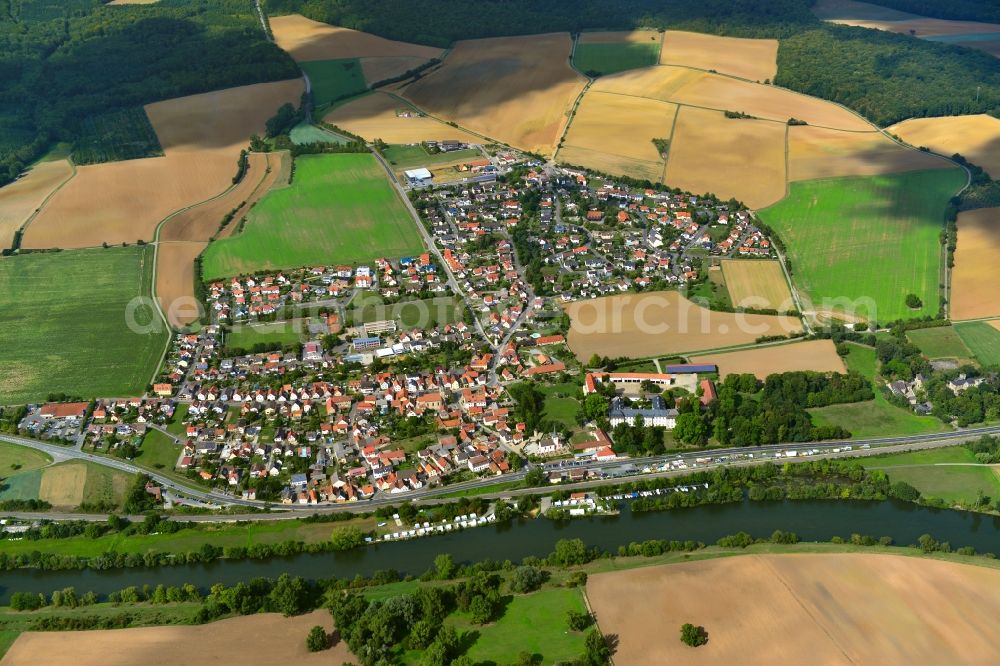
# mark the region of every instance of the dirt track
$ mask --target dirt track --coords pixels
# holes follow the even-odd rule
[[[891,555],[857,554],[796,554],[792,555],[752,555],[674,564],[590,576],[586,590],[602,633],[617,635],[619,642],[614,659],[617,666],[657,664],[996,664],[1000,658],[993,619],[1000,610],[1000,571],[968,565]],[[679,628],[685,621],[706,627],[709,644],[693,649],[679,642]]]

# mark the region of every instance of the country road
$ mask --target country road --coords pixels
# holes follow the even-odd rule
[[[642,478],[666,478],[719,467],[752,465],[777,459],[775,454],[816,450],[816,454],[795,459],[815,459],[859,457],[950,446],[989,434],[1000,434],[1000,425],[933,434],[853,440],[785,444],[697,451],[640,458],[621,458],[606,462],[568,460],[545,463],[542,467],[545,472],[573,469],[581,469],[604,473],[629,464],[637,469],[633,473],[616,477],[613,481],[605,478],[558,486],[559,490],[593,487]],[[117,459],[82,452],[75,449],[10,435],[0,435],[0,440],[29,447],[48,453],[57,461],[76,459],[104,465],[130,473],[147,474],[158,483],[177,494],[201,501],[240,507],[252,507],[281,513],[262,513],[190,516],[178,515],[173,519],[203,522],[230,522],[238,520],[282,520],[318,513],[371,511],[377,508],[404,502],[454,501],[443,496],[464,490],[487,488],[498,483],[523,480],[527,469],[500,477],[481,479],[348,504],[328,505],[278,505],[244,499],[216,491],[198,490],[157,473]],[[4,512],[7,517],[90,520],[105,520],[107,514]],[[553,485],[481,494],[482,498],[512,497],[553,491]],[[686,469],[642,473],[643,468],[653,468],[673,461],[692,463]],[[753,454],[753,458],[717,461],[733,456]],[[701,464],[694,462],[700,458],[710,458],[712,462]]]

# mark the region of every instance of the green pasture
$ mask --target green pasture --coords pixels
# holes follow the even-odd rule
[[[338,100],[364,92],[367,88],[360,60],[356,58],[300,62],[299,65],[308,76],[312,87],[313,101],[316,107],[325,107]]]
[[[906,335],[910,342],[918,347],[924,355],[931,360],[948,358],[961,359],[970,359],[973,355],[954,327],[950,326],[939,327],[913,330],[907,332]]]
[[[660,35],[651,32],[651,37],[648,43],[621,42],[617,43],[577,43],[573,57],[573,65],[581,72],[599,76],[654,65],[658,62],[661,48]]]
[[[985,366],[1000,365],[1000,331],[987,322],[977,321],[956,324],[954,327],[959,336],[978,361]]]

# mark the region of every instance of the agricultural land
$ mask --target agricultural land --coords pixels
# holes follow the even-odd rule
[[[15,234],[55,191],[73,175],[73,168],[66,159],[39,162],[18,180],[0,189],[0,248],[11,248]]]
[[[231,186],[240,150],[245,147],[251,134],[262,131],[266,121],[284,101],[297,102],[302,90],[302,80],[293,80],[234,88],[147,105],[146,109],[166,156],[78,167],[76,175],[57,192],[27,228],[22,244],[26,248],[78,248],[151,239],[159,222],[173,212],[216,196]]]
[[[866,132],[848,131],[809,126],[790,126],[788,133],[788,180],[795,181],[848,176],[863,176],[948,167],[949,163],[927,153],[903,147],[880,132]]]
[[[724,378],[731,374],[753,374],[762,380],[772,374],[809,370],[819,372],[846,373],[844,363],[837,354],[835,346],[830,340],[812,340],[739,351],[692,357],[690,362],[700,364],[714,364],[718,366],[720,376]]]
[[[676,292],[669,291],[607,297],[571,303],[564,308],[572,322],[568,337],[569,346],[579,359],[588,359],[595,353],[601,356],[638,358],[714,349],[751,344],[760,336],[788,334],[801,331],[801,323],[796,317],[727,313],[708,310],[688,300]]]
[[[976,359],[984,366],[1000,366],[1000,320],[985,321],[962,322],[955,324],[955,330]]]
[[[993,208],[961,212],[957,220],[958,241],[954,256],[955,262],[951,278],[951,300],[949,314],[953,320],[975,319],[1000,316],[1000,291],[996,287],[996,272],[1000,262],[1000,208]]]
[[[761,83],[772,80],[777,72],[777,61],[778,41],[773,39],[751,39],[728,37],[681,31],[665,31],[663,39],[663,46],[660,56],[660,64],[684,66],[716,72]]]
[[[434,115],[490,137],[530,151],[551,155],[567,121],[568,111],[583,88],[585,79],[568,65],[571,43],[568,33],[556,33],[533,36],[496,38],[457,42],[440,68],[407,87],[402,93],[420,108]]]
[[[899,663],[920,661],[932,654],[944,660],[990,662],[1000,656],[985,609],[1000,607],[996,596],[987,592],[1000,583],[1000,572],[986,568],[947,562],[890,555],[790,554],[723,558],[591,575],[586,592],[602,631],[618,637],[617,663],[658,663],[691,662],[721,664],[738,662],[749,653],[764,662],[857,663]],[[707,628],[710,640],[695,653],[677,639],[677,627],[692,621]],[[953,628],[946,632],[937,630],[944,625]]]
[[[658,62],[662,36],[657,31],[641,31],[625,32],[585,32],[580,35],[575,44],[573,54],[573,64],[576,69],[588,75],[604,75],[654,65]]]
[[[17,403],[42,399],[50,393],[58,392],[85,397],[141,394],[159,363],[166,340],[166,332],[149,303],[131,310],[137,324],[153,328],[153,332],[132,332],[125,322],[132,298],[149,295],[153,268],[153,250],[150,246],[34,254],[4,258],[0,263],[0,328],[5,342],[0,350],[0,403]]]
[[[965,445],[945,448],[869,457],[864,459],[864,466],[868,469],[880,470],[886,473],[891,482],[903,481],[918,489],[924,497],[942,500],[950,504],[962,502],[974,505],[983,495],[992,503],[1000,497],[1000,479],[996,466],[979,463],[973,453]]]
[[[913,146],[926,147],[934,151],[948,156],[959,153],[971,162],[983,168],[994,178],[1000,178],[1000,119],[984,114],[975,115],[909,119],[888,128],[889,132],[895,134]]]
[[[794,280],[818,311],[846,312],[856,317],[886,321],[935,313],[938,308],[938,288],[941,254],[939,237],[946,203],[964,184],[966,174],[957,168],[867,177],[827,179],[791,183],[789,196],[777,204],[760,212],[762,219],[777,231],[787,247]],[[921,299],[923,307],[911,310],[906,304],[906,296],[912,293]]]
[[[370,140],[380,139],[390,144],[412,144],[430,140],[438,141],[451,139],[466,142],[482,142],[481,138],[432,118],[414,108],[411,104],[394,95],[382,92],[373,92],[334,106],[323,119],[327,122]]]
[[[974,357],[953,326],[941,326],[932,328],[916,329],[907,332],[906,336],[909,341],[918,347],[923,354],[930,360],[954,360],[960,362],[972,362]]]
[[[302,157],[296,160],[294,181],[290,187],[273,191],[263,198],[250,214],[242,232],[211,244],[204,255],[204,276],[209,279],[245,274],[260,270],[290,268],[323,263],[358,263],[381,257],[399,257],[420,253],[422,245],[418,231],[388,179],[386,173],[373,156],[366,154],[335,154]]]
[[[313,103],[319,108],[325,108],[335,101],[356,95],[366,90],[366,83],[360,60],[354,58],[304,62],[299,64],[309,78],[312,86]]]
[[[783,312],[796,309],[780,262],[772,260],[722,260],[721,265],[722,271],[731,302],[736,307],[744,307],[756,309],[771,309]]]

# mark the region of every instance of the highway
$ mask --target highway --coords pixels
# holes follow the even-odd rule
[[[798,453],[814,450],[818,453],[807,456],[795,456],[795,460],[854,457],[948,446],[989,434],[1000,435],[1000,425],[932,434],[849,440],[713,449],[638,458],[620,458],[610,461],[552,461],[541,466],[545,472],[580,469],[606,474],[627,465],[636,467],[635,473],[615,477],[613,482],[684,475],[723,466],[749,465],[778,460],[775,454],[793,451]],[[83,452],[72,448],[9,435],[0,435],[0,440],[33,448],[49,454],[57,461],[77,459],[107,466],[126,472],[146,474],[176,496],[225,506],[270,509],[273,513],[260,513],[188,516],[178,515],[175,519],[210,522],[230,522],[236,520],[281,520],[317,513],[371,511],[379,507],[407,502],[452,501],[441,497],[463,490],[485,488],[504,482],[523,480],[528,468],[507,475],[418,490],[397,495],[380,496],[375,499],[347,504],[321,505],[278,505],[244,499],[220,492],[194,488],[157,473],[122,460]],[[107,514],[5,512],[7,516],[27,518],[105,520]],[[482,494],[483,498],[508,497],[545,492],[553,485]],[[594,487],[612,482],[607,477],[577,483],[559,485],[559,489]],[[675,461],[687,467],[660,471],[642,472],[644,468],[653,469]],[[710,462],[697,463],[699,458]],[[780,460],[791,460],[783,455]]]

